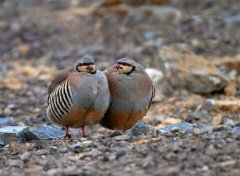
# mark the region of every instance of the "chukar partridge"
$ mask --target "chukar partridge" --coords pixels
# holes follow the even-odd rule
[[[100,120],[100,124],[104,127],[111,129],[121,130],[125,131],[131,128],[136,124],[138,120],[141,120],[148,110],[150,106],[152,99],[154,95],[154,87],[151,80],[147,74],[142,66],[133,60],[129,58],[123,58],[118,60],[116,64],[105,71],[105,73],[108,79],[108,82],[111,94],[111,101],[108,109],[104,117]]]
[[[62,71],[58,73],[50,83],[48,91],[48,100],[47,115],[50,121],[58,125],[65,126],[66,128],[66,137],[70,137],[69,131],[69,127],[74,128],[82,128],[82,134],[85,138],[85,131],[84,126],[89,125],[93,125],[99,122],[99,121],[103,116],[108,107],[110,99],[110,95],[107,78],[105,74],[99,70],[97,70],[94,64],[94,60],[88,56],[84,56],[77,61],[73,66]]]

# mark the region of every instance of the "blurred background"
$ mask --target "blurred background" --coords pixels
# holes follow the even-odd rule
[[[234,127],[239,126],[240,116],[240,91],[240,0],[234,0],[108,0],[42,0],[38,1],[28,0],[0,0],[0,118],[9,120],[10,124],[18,125],[39,126],[49,123],[46,117],[47,86],[58,70],[71,66],[76,59],[86,54],[94,57],[97,67],[102,70],[106,68],[122,57],[131,57],[146,67],[148,73],[156,86],[157,93],[149,113],[145,116],[144,121],[151,129],[157,129],[181,122],[196,123],[205,126],[221,126]],[[231,151],[235,151],[236,145],[229,146]],[[238,168],[236,162],[230,166]],[[237,171],[233,169],[233,174]]]
[[[1,116],[32,116],[34,111],[36,116],[41,116],[45,119],[44,111],[47,93],[47,86],[56,71],[71,66],[76,59],[86,54],[93,56],[99,69],[104,69],[122,57],[130,57],[135,59],[147,68],[153,68],[157,70],[148,70],[158,87],[157,101],[161,101],[172,95],[177,90],[188,90],[186,92],[210,94],[214,92],[224,92],[230,80],[235,79],[226,94],[235,95],[238,91],[238,74],[240,70],[240,60],[239,56],[240,50],[240,15],[239,10],[240,2],[236,0],[208,0],[204,1],[190,0],[179,1],[175,0],[98,0],[93,1],[83,0],[44,0],[40,1],[26,0],[15,0],[7,1],[1,0],[0,5],[0,58],[1,62],[0,69],[0,88],[1,97],[0,112]],[[13,113],[10,109],[16,109]],[[200,77],[197,73],[202,73]],[[210,75],[214,78],[209,79]]]

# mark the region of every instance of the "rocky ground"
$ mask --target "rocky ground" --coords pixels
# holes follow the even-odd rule
[[[146,1],[110,0],[93,1],[77,0],[65,1],[45,0],[40,2],[29,0],[0,1],[0,96],[0,175],[164,175],[199,175],[214,176],[222,175],[237,176],[240,172],[240,110],[239,90],[240,86],[240,29],[239,1],[235,0],[188,1],[184,0],[180,2],[173,0]],[[56,71],[72,64],[75,59],[86,54],[94,56],[99,69],[103,69],[112,64],[117,59],[124,56],[132,57],[145,66],[156,87],[156,96],[150,110],[143,120],[125,134],[106,130],[98,125],[87,128],[87,137],[82,139],[80,130],[70,129],[74,137],[70,140],[63,139],[63,129],[51,126],[46,116],[47,85],[54,75]]]

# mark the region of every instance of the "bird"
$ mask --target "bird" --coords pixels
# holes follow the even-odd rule
[[[84,56],[79,59],[70,67],[63,70],[56,74],[50,83],[48,87],[47,116],[50,121],[55,124],[66,127],[65,137],[70,138],[69,128],[82,128],[82,136],[86,138],[85,129],[85,125],[94,125],[98,123],[105,113],[109,105],[110,99],[110,93],[107,79],[105,74],[101,71],[97,70],[93,59],[89,56]]]
[[[149,76],[145,71],[144,67],[132,59],[130,58],[122,58],[118,60],[116,64],[108,68],[104,72],[107,77],[110,91],[111,95],[111,99],[109,107],[104,116],[100,121],[100,125],[111,130],[123,130],[125,133],[127,129],[131,129],[138,121],[142,119],[149,109],[153,98],[155,93],[155,88]]]

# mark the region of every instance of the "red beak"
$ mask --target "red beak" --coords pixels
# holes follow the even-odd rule
[[[89,70],[93,70],[95,68],[91,65],[88,65],[87,68]]]
[[[113,68],[119,69],[121,67],[119,66],[121,65],[117,64],[113,66],[115,67]]]

